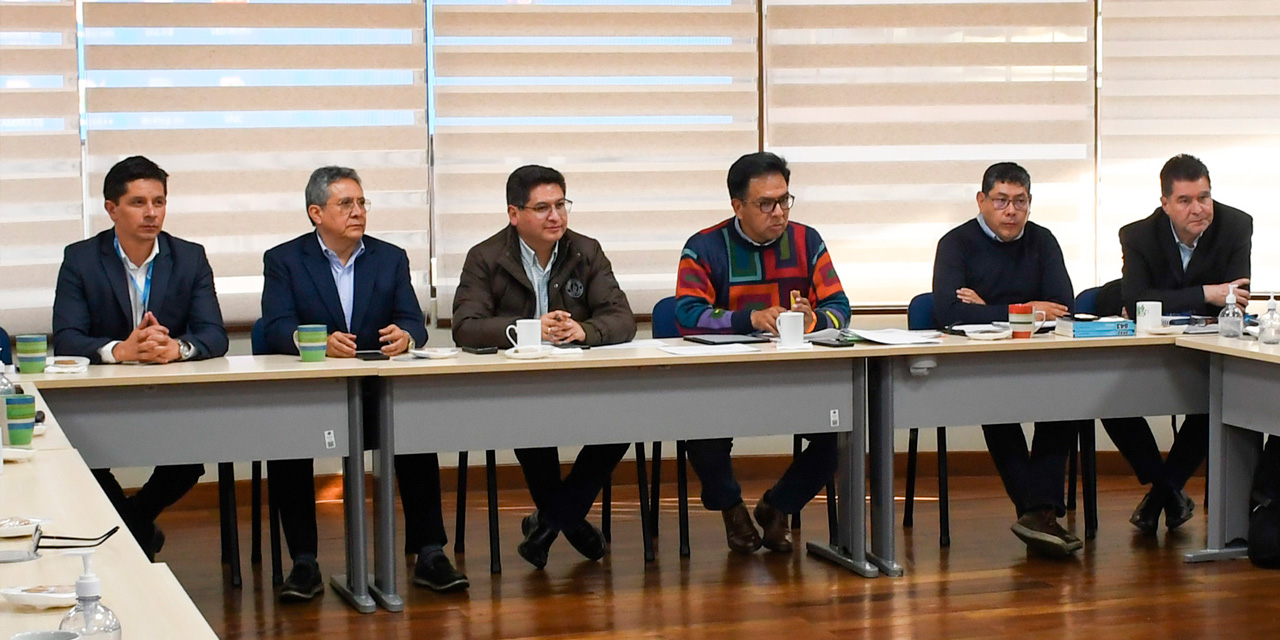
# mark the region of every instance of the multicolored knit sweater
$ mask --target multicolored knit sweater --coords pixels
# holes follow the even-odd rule
[[[805,331],[846,327],[850,316],[850,306],[825,246],[817,230],[791,221],[780,238],[764,245],[757,245],[742,234],[733,217],[725,221],[697,233],[686,242],[679,265],[676,293],[676,321],[682,335],[713,333],[752,333],[751,312],[775,306],[790,308],[790,292],[794,290],[811,302],[817,321]]]

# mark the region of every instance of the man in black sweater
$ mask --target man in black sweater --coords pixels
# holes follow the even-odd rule
[[[960,323],[983,323],[1008,320],[1008,305],[1027,303],[1051,320],[1068,313],[1075,298],[1060,246],[1051,231],[1028,221],[1031,200],[1029,172],[1017,164],[1005,162],[990,166],[984,174],[981,191],[976,194],[979,215],[950,231],[938,242],[933,278],[933,295],[937,327]],[[1065,515],[1064,488],[1066,460],[1077,438],[1080,421],[1037,423],[1030,453],[1019,423],[983,425],[984,437],[1018,517],[1011,530],[1034,551],[1053,556],[1067,556],[1083,547],[1082,541],[1059,525],[1056,518]]]
[[[1196,157],[1183,154],[1169,159],[1161,170],[1161,206],[1146,218],[1126,225],[1119,232],[1124,258],[1120,295],[1130,317],[1135,317],[1135,308],[1138,301],[1160,301],[1164,313],[1190,313],[1216,316],[1221,310],[1232,284],[1241,309],[1248,303],[1253,221],[1247,213],[1212,200],[1208,168]],[[1131,515],[1130,522],[1146,534],[1155,534],[1163,511],[1167,528],[1173,530],[1194,516],[1194,503],[1182,488],[1206,457],[1208,442],[1208,414],[1187,415],[1166,459],[1162,459],[1145,417],[1103,419],[1103,427],[1133,468],[1140,482],[1153,486]]]

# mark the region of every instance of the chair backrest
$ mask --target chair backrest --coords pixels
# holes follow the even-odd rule
[[[1098,293],[1102,290],[1101,286],[1085,289],[1076,297],[1075,304],[1075,312],[1079,313],[1096,314]]]
[[[672,295],[659,300],[652,309],[652,338],[671,338],[680,336],[675,317],[675,299]]]
[[[12,345],[9,334],[0,326],[0,362],[6,365],[12,365]]]
[[[926,330],[935,328],[934,305],[932,292],[926,292],[915,296],[909,303],[908,310],[908,330]]]
[[[252,328],[251,335],[251,350],[253,355],[265,355],[269,353],[265,340],[265,332],[263,319],[259,318],[255,322]]]

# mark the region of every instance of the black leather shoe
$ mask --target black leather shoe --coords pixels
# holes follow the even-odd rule
[[[1142,499],[1132,514],[1129,521],[1142,532],[1149,535],[1156,535],[1158,528],[1160,515],[1165,506],[1167,494],[1153,488]]]
[[[153,524],[152,527],[153,531],[149,546],[145,549],[148,559],[154,562],[155,557],[163,548],[166,540],[164,532],[158,526]]]
[[[1167,501],[1164,509],[1166,527],[1170,530],[1174,530],[1192,518],[1195,512],[1195,504],[1185,491],[1177,490]]]
[[[547,562],[550,547],[560,532],[549,523],[539,517],[538,511],[536,510],[530,515],[523,519],[521,528],[525,536],[524,540],[518,545],[517,550],[520,556],[538,569],[544,568]]]
[[[722,512],[728,546],[734,551],[748,554],[753,553],[761,547],[762,540],[751,520],[751,515],[744,503],[740,503]]]
[[[441,551],[437,551],[427,554],[418,554],[412,578],[413,583],[421,586],[425,586],[437,592],[449,592],[465,590],[469,587],[469,581],[466,575],[454,568],[446,555]]]
[[[295,562],[287,578],[284,583],[279,597],[282,602],[301,602],[310,600],[323,592],[323,584],[318,564],[315,560],[303,559]]]
[[[597,561],[604,557],[607,545],[601,530],[584,520],[577,525],[563,530],[564,536],[575,549],[588,560]]]
[[[791,553],[794,548],[792,534],[789,524],[789,517],[767,502],[766,498],[762,498],[757,504],[754,511],[755,520],[759,523],[763,531],[762,538],[763,546],[772,551],[780,553]]]

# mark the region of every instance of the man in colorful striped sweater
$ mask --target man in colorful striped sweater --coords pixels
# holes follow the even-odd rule
[[[788,220],[794,197],[788,191],[790,171],[784,158],[763,151],[740,157],[730,168],[727,181],[734,217],[701,231],[687,241],[680,260],[677,282],[676,320],[682,334],[777,332],[777,315],[790,309],[805,314],[806,332],[847,326],[851,308],[821,237],[814,229]],[[824,487],[837,468],[835,433],[805,435],[810,444],[758,503],[753,514],[763,529],[763,540],[752,522],[730,462],[731,437],[687,442],[688,457],[702,483],[702,502],[706,508],[722,512],[729,548],[750,554],[763,545],[775,552],[792,552],[793,544],[788,515],[796,513]]]

